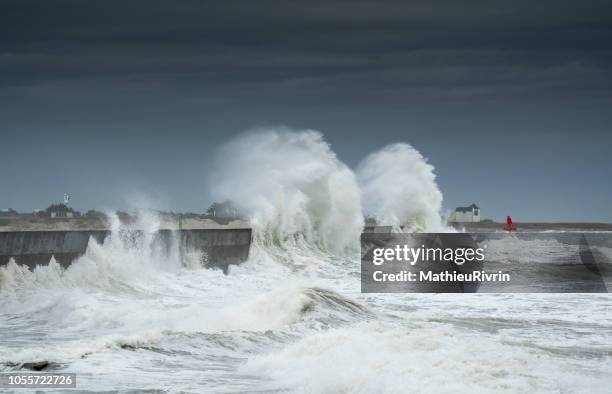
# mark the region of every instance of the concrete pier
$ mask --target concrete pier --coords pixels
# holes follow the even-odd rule
[[[90,237],[102,245],[111,232],[107,230],[67,230],[63,231],[16,231],[0,232],[0,265],[6,265],[11,257],[19,264],[24,264],[32,268],[41,264],[47,264],[53,255],[59,264],[65,267],[69,266],[74,260],[85,253]],[[152,246],[161,252],[177,246],[179,253],[192,252],[203,252],[205,262],[207,266],[220,268],[227,272],[229,264],[239,264],[247,260],[250,247],[252,234],[250,228],[233,228],[221,229],[163,230],[159,230],[152,234]],[[133,230],[125,235],[135,241],[145,233],[141,231]]]

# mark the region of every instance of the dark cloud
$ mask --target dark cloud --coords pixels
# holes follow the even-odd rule
[[[379,92],[397,91],[404,96],[429,86],[427,94],[433,96],[456,95],[459,88],[464,96],[496,95],[495,87],[500,86],[499,95],[514,94],[592,95],[599,97],[610,88],[610,67],[612,63],[612,7],[609,2],[505,2],[305,1],[223,1],[102,1],[3,1],[0,8],[0,86],[36,85],[57,81],[92,79],[110,79],[124,82],[162,84],[170,88],[227,86],[230,90],[242,83],[276,84],[279,95],[296,85],[322,88],[336,87],[331,99],[354,97],[351,87],[364,82]]]

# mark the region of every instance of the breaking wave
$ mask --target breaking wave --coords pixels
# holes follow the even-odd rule
[[[247,214],[259,240],[275,244],[313,244],[325,250],[337,252],[356,246],[363,223],[359,190],[353,172],[339,160],[319,132],[309,130],[297,132],[286,129],[278,129],[247,133],[225,145],[218,154],[211,185],[216,200],[232,200]]]
[[[375,218],[379,224],[390,225],[397,229],[403,226],[405,231],[411,232],[418,231],[442,232],[447,230],[440,214],[442,207],[442,195],[435,181],[434,167],[415,149],[406,143],[395,143],[367,156],[359,165],[357,171],[365,213]]]
[[[248,216],[259,240],[269,244],[315,245],[324,250],[335,252],[358,247],[358,239],[364,223],[364,213],[373,214],[380,224],[392,225],[398,229],[402,226],[405,231],[446,231],[440,215],[442,196],[436,184],[433,168],[418,151],[406,144],[394,144],[370,155],[360,164],[356,176],[335,154],[319,132],[311,130],[295,131],[285,128],[251,131],[242,135],[225,145],[217,156],[210,181],[213,198],[217,200],[232,200]]]
[[[202,256],[194,250],[179,254],[178,240],[173,232],[169,232],[169,238],[162,241],[159,237],[159,220],[152,214],[141,213],[136,217],[136,221],[128,225],[121,223],[116,214],[108,213],[111,230],[109,234],[101,243],[90,237],[84,255],[78,258],[67,268],[62,267],[52,256],[49,262],[43,262],[32,269],[24,265],[19,265],[11,258],[6,266],[0,266],[0,296],[23,296],[41,289],[62,289],[80,287],[111,289],[118,291],[133,291],[136,286],[145,290],[160,272],[176,272],[184,267],[191,268],[201,267]]]

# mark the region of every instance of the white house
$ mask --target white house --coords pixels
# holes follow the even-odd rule
[[[480,220],[480,209],[476,204],[472,204],[467,207],[457,207],[450,217],[448,221],[456,223],[477,222],[481,221]]]

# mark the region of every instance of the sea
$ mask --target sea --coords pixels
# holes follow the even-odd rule
[[[521,393],[610,393],[612,389],[612,296],[606,293],[592,294],[369,294],[361,293],[359,238],[366,211],[392,226],[408,218],[411,225],[403,231],[443,231],[440,216],[442,197],[435,182],[432,166],[408,144],[395,144],[367,157],[354,172],[339,161],[319,132],[275,130],[244,135],[223,148],[211,180],[217,202],[229,197],[247,213],[255,235],[247,262],[229,268],[228,273],[203,265],[200,256],[160,253],[150,242],[126,243],[122,235],[130,231],[115,223],[112,233],[102,245],[91,240],[86,253],[65,269],[52,260],[31,270],[12,261],[0,268],[0,373],[13,372],[21,363],[49,362],[48,372],[76,373],[76,389],[47,389],[43,392],[98,393]],[[151,235],[160,228],[153,219],[134,225]],[[24,393],[27,389],[3,389],[7,392]]]

